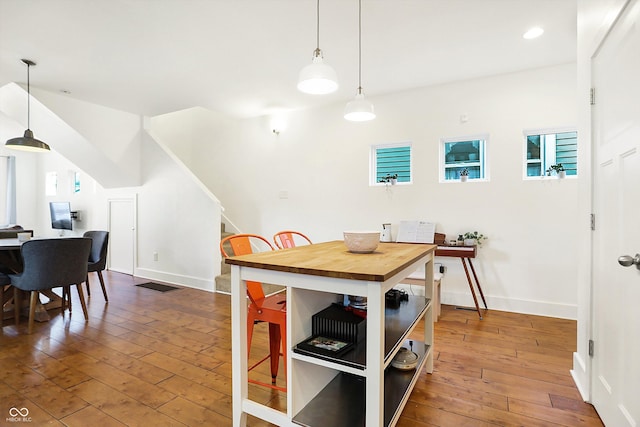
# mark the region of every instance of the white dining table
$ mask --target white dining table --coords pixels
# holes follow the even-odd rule
[[[2,238],[4,239],[0,239],[0,250],[19,250],[23,242],[19,241],[19,239],[17,238]]]

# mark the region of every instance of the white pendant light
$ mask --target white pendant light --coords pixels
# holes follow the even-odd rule
[[[29,71],[31,66],[36,66],[35,62],[27,59],[21,59],[22,62],[27,65],[27,87],[28,91],[27,104],[27,108],[28,124],[23,137],[17,137],[8,140],[5,145],[8,148],[25,151],[38,152],[45,152],[50,150],[49,146],[45,143],[34,138],[33,133],[30,129],[30,75]]]
[[[365,99],[361,83],[361,71],[362,65],[361,56],[361,0],[359,0],[359,23],[358,62],[358,86],[357,93],[354,100],[350,101],[346,106],[344,116],[345,119],[352,121],[366,121],[374,119],[376,117],[373,104]]]
[[[333,68],[324,62],[322,52],[319,46],[319,0],[317,0],[317,46],[313,53],[313,57],[312,64],[308,65],[300,71],[297,87],[301,92],[312,94],[327,94],[336,91],[338,87],[337,76]]]

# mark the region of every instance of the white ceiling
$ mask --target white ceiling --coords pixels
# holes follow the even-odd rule
[[[273,113],[279,109],[299,109],[325,104],[346,102],[355,95],[358,75],[358,0],[320,0],[320,43],[325,59],[337,71],[340,89],[332,95],[316,96],[299,93],[296,88],[298,71],[309,63],[316,45],[316,0],[0,0],[0,86],[11,81],[26,83],[26,67],[19,60],[25,57],[38,63],[31,70],[31,86],[53,91],[68,90],[72,97],[130,112],[152,116],[200,105],[236,117],[250,117]],[[440,83],[576,61],[576,0],[362,0],[362,81],[365,95],[372,96]],[[537,40],[525,40],[520,35],[534,24],[545,28],[545,34]]]

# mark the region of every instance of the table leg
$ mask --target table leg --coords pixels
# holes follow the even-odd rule
[[[474,288],[473,283],[466,264],[465,261],[466,258],[460,258],[464,268],[467,279],[470,289],[474,302],[477,311],[480,318],[481,321],[483,319],[482,315]]]
[[[4,312],[5,300],[4,296],[5,292],[5,285],[0,285],[0,328],[4,327],[3,326],[4,320]]]
[[[10,286],[5,291],[2,300],[2,311],[0,314],[5,318],[2,320],[15,319],[17,312],[19,314],[21,310],[23,315],[28,315],[29,311],[29,299],[19,298],[17,305],[16,302],[15,294],[29,294]],[[34,319],[39,322],[45,322],[51,320],[47,310],[55,309],[63,307],[62,298],[57,294],[51,290],[44,290],[39,292],[48,297],[50,301],[43,305],[39,300],[36,300],[35,313]],[[9,308],[11,305],[14,310],[5,310],[5,308]],[[13,293],[9,291],[13,288]]]
[[[471,259],[469,257],[468,261],[472,271],[474,279],[484,304],[485,309],[489,309],[488,308],[481,286],[480,283],[478,279]]]

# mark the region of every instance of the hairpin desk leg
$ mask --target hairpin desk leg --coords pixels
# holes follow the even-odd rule
[[[477,311],[479,316],[480,320],[482,320],[482,313],[479,306],[476,294],[474,288],[472,280],[468,270],[468,268],[465,261],[467,258],[461,257],[463,258],[460,258],[464,268],[467,279],[470,289],[474,302]]]
[[[479,281],[476,274],[474,266],[473,266],[471,258],[469,258],[468,261],[472,271],[475,282],[477,286],[483,302],[484,304],[485,309],[488,309],[486,301]]]

